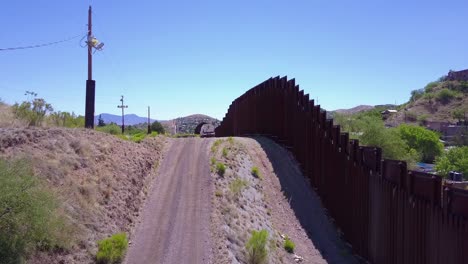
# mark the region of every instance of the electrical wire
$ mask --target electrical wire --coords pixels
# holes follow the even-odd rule
[[[8,51],[19,50],[37,48],[44,47],[58,44],[72,40],[77,38],[83,36],[83,34],[78,34],[80,35],[73,36],[73,37],[58,41],[40,44],[27,46],[18,47],[4,48],[0,48],[0,51]]]

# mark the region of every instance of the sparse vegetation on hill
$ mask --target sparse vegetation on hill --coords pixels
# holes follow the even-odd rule
[[[427,84],[424,88],[411,91],[411,96],[408,103],[401,105],[400,112],[394,115],[386,121],[386,124],[396,126],[402,123],[417,123],[424,124],[424,121],[430,121],[455,122],[457,118],[454,117],[452,113],[456,111],[468,112],[468,82],[460,81],[448,81],[443,77],[438,80]],[[419,116],[426,116],[425,120],[421,120]]]
[[[56,194],[52,191],[34,175],[31,165],[26,160],[6,161],[0,158],[0,263],[22,263],[36,250],[48,251],[58,249],[68,249],[72,244],[76,234],[70,224],[61,211],[61,206]]]

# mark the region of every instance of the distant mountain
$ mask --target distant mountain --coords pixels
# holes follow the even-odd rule
[[[374,109],[374,106],[366,105],[361,105],[348,109],[339,109],[332,112],[335,112],[341,114],[353,114],[358,113],[360,112],[369,110]]]
[[[141,117],[134,114],[128,114],[124,115],[125,125],[135,125],[148,122],[147,121],[147,117]],[[122,125],[122,116],[120,115],[116,115],[105,113],[101,113],[103,114],[100,114],[102,119],[103,119],[106,124],[115,123],[118,125]],[[96,115],[94,121],[97,126],[98,122],[99,115]],[[151,123],[152,122],[156,121],[154,119],[150,119]]]

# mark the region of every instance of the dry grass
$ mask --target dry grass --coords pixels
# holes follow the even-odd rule
[[[13,127],[25,127],[27,126],[26,122],[23,121],[16,118],[13,112],[11,107],[3,103],[0,103],[0,128]]]

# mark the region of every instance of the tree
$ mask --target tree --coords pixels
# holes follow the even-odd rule
[[[399,133],[401,138],[407,143],[409,147],[417,151],[421,155],[422,161],[427,162],[433,162],[436,157],[441,155],[443,150],[443,144],[440,142],[438,134],[423,127],[412,125],[401,124],[398,128]]]
[[[440,157],[436,159],[435,168],[438,173],[444,177],[447,177],[450,171],[455,171],[463,173],[465,179],[468,178],[468,145],[463,147],[456,147],[449,150]]]
[[[158,121],[154,121],[151,125],[151,131],[155,131],[160,134],[164,134],[165,132],[164,128]]]
[[[359,139],[362,145],[378,147],[382,149],[383,158],[406,161],[410,167],[414,165],[417,160],[419,160],[419,156],[416,150],[410,148],[406,142],[401,137],[397,129],[393,128],[386,128],[380,117],[380,114],[372,111],[350,115],[335,115],[334,121],[341,126],[342,130],[350,133],[351,138]]]
[[[101,116],[102,115],[99,115],[98,122],[98,126],[101,127],[105,126],[106,125],[104,121]]]

